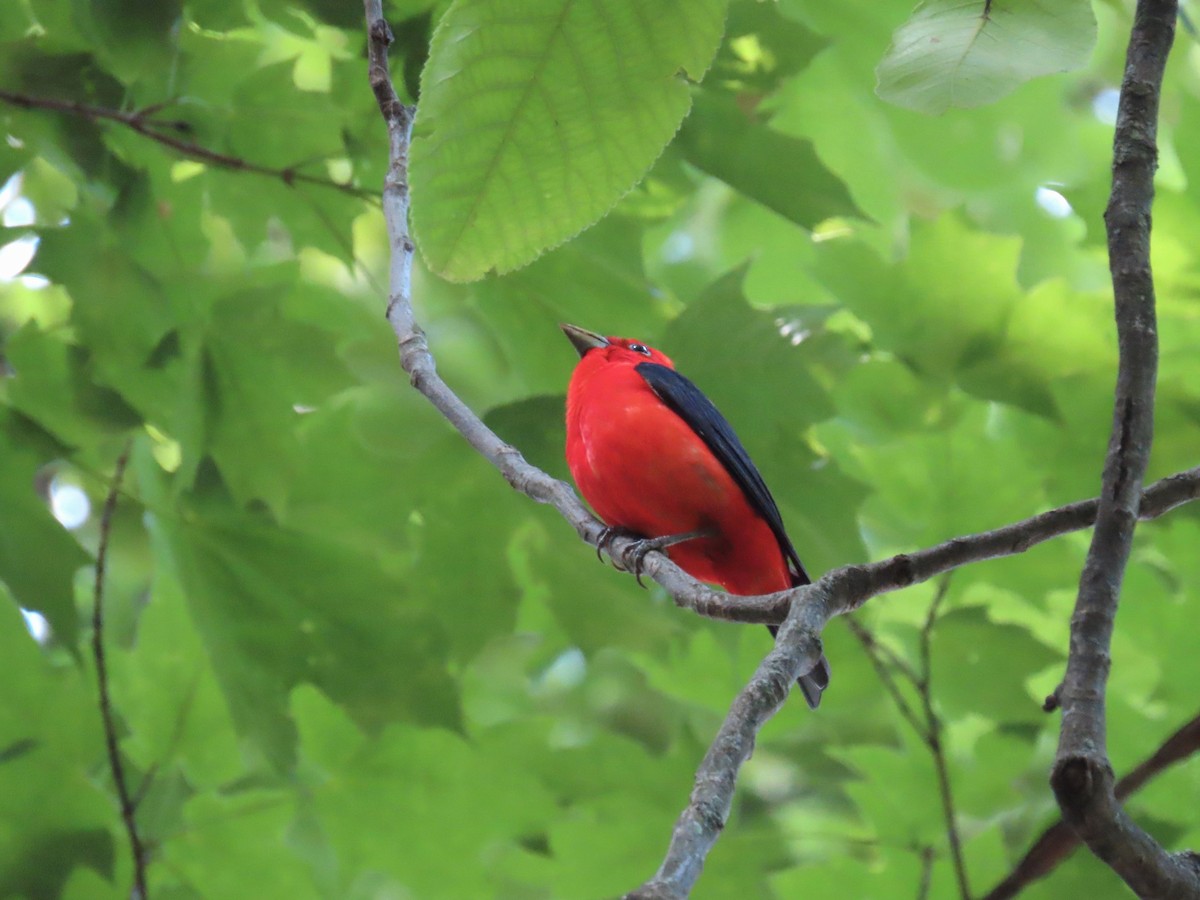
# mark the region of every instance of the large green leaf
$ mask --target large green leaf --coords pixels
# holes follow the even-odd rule
[[[770,881],[777,897],[824,896],[880,897],[917,895],[923,879],[922,862],[916,849],[898,843],[859,849],[858,858],[843,850],[839,856],[774,874]]]
[[[150,870],[165,896],[169,885],[185,895],[200,892],[201,896],[234,896],[242,890],[241,886],[256,880],[267,870],[274,874],[255,886],[253,894],[266,900],[315,900],[322,896],[308,869],[304,851],[291,839],[298,797],[288,790],[252,787],[228,792],[201,794],[187,804],[179,838],[170,842],[162,853],[161,863]]]
[[[105,433],[115,433],[139,423],[139,418],[119,394],[95,384],[91,363],[84,348],[64,341],[61,333],[46,332],[30,321],[7,344],[8,356],[17,373],[10,388],[13,407],[43,426],[66,444],[83,445]]]
[[[101,60],[121,81],[132,81],[148,72],[159,71],[170,64],[170,43],[164,39],[171,30],[177,27],[182,4],[176,0],[161,2],[154,0],[117,0],[113,3],[96,6],[87,5],[74,10],[78,27],[92,43]]]
[[[422,81],[422,95],[411,155],[414,230],[424,257],[434,272],[453,280],[474,280],[491,271],[503,273],[523,265],[595,222],[646,172],[679,126],[691,103],[686,78],[699,80],[712,60],[721,35],[725,11],[724,0],[654,0],[633,5],[587,0],[457,0],[446,13],[435,32]]]
[[[643,649],[661,653],[668,638],[690,620],[647,597],[630,578],[602,568],[591,550],[578,544],[560,548],[543,526],[532,524],[515,536],[509,549],[509,556],[517,579],[525,593],[524,603],[544,606],[572,644],[590,655],[611,645],[624,650]]]
[[[150,587],[150,602],[138,622],[138,642],[128,654],[120,654],[112,662],[113,695],[130,729],[121,749],[145,771],[157,769],[162,777],[177,766],[190,787],[201,789],[218,787],[236,779],[243,768],[229,703],[222,693],[204,645],[188,612],[187,599],[166,565],[158,570]],[[153,785],[157,789],[170,778],[159,777]]]
[[[236,512],[210,495],[200,502],[201,511],[188,510],[179,518],[160,518],[154,529],[160,550],[173,564],[240,731],[254,739],[273,762],[284,765],[291,757],[294,731],[285,711],[287,693],[301,681],[316,684],[347,707],[363,725],[376,727],[399,718],[454,726],[459,718],[455,690],[442,664],[446,640],[422,601],[399,580],[383,570],[375,553],[364,552],[333,535],[318,538],[278,527],[260,515]]]
[[[293,693],[292,706],[301,734],[301,756],[310,785],[311,810],[319,815],[328,844],[341,866],[337,896],[368,896],[351,889],[357,873],[370,873],[377,883],[420,896],[493,896],[521,842],[536,838],[556,812],[549,792],[528,772],[526,761],[515,755],[482,752],[458,736],[442,730],[395,726],[369,742],[327,700],[312,690],[300,689]],[[460,810],[477,803],[482,815],[463,817]]]
[[[204,334],[202,396],[211,428],[210,446],[213,456],[236,495],[244,502],[259,497],[277,510],[283,505],[288,487],[288,473],[282,465],[294,443],[300,410],[314,407],[349,380],[340,362],[335,359],[329,332],[298,320],[287,295],[290,278],[277,285],[269,283],[259,290],[221,298],[214,306]]]
[[[1024,628],[992,622],[981,608],[969,607],[947,613],[937,624],[932,637],[932,660],[935,700],[955,717],[973,713],[1000,722],[1040,721],[1043,714],[1038,698],[1025,688],[1025,682],[1033,675],[1063,657],[1038,641]]]
[[[1090,3],[1073,0],[988,0],[982,3],[963,3],[956,0],[925,0],[893,37],[892,45],[877,70],[879,95],[890,102],[922,112],[939,114],[948,108],[977,106],[997,100],[1033,77],[1077,68],[1086,62],[1096,38],[1096,26]]]

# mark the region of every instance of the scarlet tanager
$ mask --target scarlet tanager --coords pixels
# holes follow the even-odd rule
[[[718,584],[733,594],[756,596],[811,582],[784,528],[780,512],[763,479],[727,420],[693,383],[675,370],[672,360],[659,351],[633,339],[602,336],[573,325],[560,326],[581,356],[568,387],[566,425],[566,460],[579,489],[607,526],[661,542],[670,559],[698,580]],[[798,681],[809,707],[816,708],[829,681],[829,664],[824,657]]]

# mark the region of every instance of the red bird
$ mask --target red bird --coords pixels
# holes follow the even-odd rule
[[[692,382],[677,372],[668,356],[636,340],[602,336],[573,325],[560,326],[581,356],[568,388],[566,458],[577,486],[601,519],[610,526],[649,539],[679,537],[664,550],[677,565],[699,580],[720,585],[732,594],[753,595],[769,593],[811,582],[784,528],[778,507],[748,454],[725,418]],[[816,708],[829,681],[829,664],[824,657],[798,681],[809,707]]]

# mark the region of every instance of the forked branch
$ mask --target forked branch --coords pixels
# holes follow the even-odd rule
[[[981,900],[1009,900],[1033,882],[1048,875],[1056,866],[1071,855],[1081,842],[1070,826],[1060,819],[1042,833],[1010,873]],[[1170,767],[1190,758],[1200,751],[1200,712],[1169,737],[1147,758],[1116,783],[1114,792],[1117,800],[1123,802]]]
[[[1170,854],[1126,814],[1115,794],[1113,770],[1107,754],[1106,689],[1111,662],[1110,649],[1121,586],[1139,514],[1143,481],[1152,445],[1158,352],[1154,287],[1150,267],[1150,225],[1157,157],[1156,136],[1161,85],[1178,15],[1177,0],[1138,0],[1128,49],[1114,138],[1112,191],[1105,215],[1120,354],[1111,434],[1104,467],[1095,528],[1083,571],[1072,621],[1067,669],[1058,697],[1062,711],[1060,738],[1050,782],[1065,820],[1096,855],[1108,865],[1142,898],[1200,898],[1200,870],[1194,856]]]

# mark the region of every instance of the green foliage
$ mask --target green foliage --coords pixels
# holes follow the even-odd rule
[[[411,153],[415,235],[431,270],[451,280],[472,280],[518,268],[592,224],[641,178],[679,126],[691,103],[685,75],[698,82],[708,67],[721,37],[724,0],[654,0],[636,5],[606,3],[601,0],[523,0],[517,3],[494,0],[458,0],[448,9],[433,35]]]
[[[98,717],[85,675],[72,666],[63,667],[47,659],[26,635],[18,610],[7,599],[0,611],[0,648],[6,661],[5,703],[0,708],[0,801],[0,882],[6,895],[55,896],[73,867],[88,867],[111,877],[118,850],[111,834],[112,810],[103,777],[93,772],[101,758],[95,751],[104,744]]]
[[[32,263],[0,284],[0,647],[6,678],[0,713],[0,898],[127,898],[133,869],[103,740],[89,637],[98,518],[117,456],[133,447],[111,534],[105,638],[117,739],[148,847],[151,896],[324,898],[603,897],[631,888],[655,871],[698,764],[732,698],[770,645],[766,630],[702,621],[596,559],[555,512],[514,493],[406,383],[383,313],[388,247],[377,200],[387,147],[367,79],[360,8],[333,0],[72,3],[21,0],[0,4],[0,89],[33,104],[0,103],[0,260],[37,241]],[[420,102],[412,160],[416,308],[446,381],[531,461],[562,477],[563,395],[575,356],[556,327],[561,320],[658,344],[727,412],[775,493],[795,543],[813,574],[1008,523],[1097,491],[1116,359],[1101,213],[1107,196],[1112,129],[1092,109],[1120,79],[1128,12],[1112,4],[994,2],[985,23],[976,8],[896,0],[605,3],[394,0],[392,66],[403,96]],[[824,635],[835,680],[817,714],[792,700],[760,735],[730,819],[695,891],[696,897],[897,897],[958,895],[933,758],[843,621]],[[927,634],[934,584],[873,600],[859,614],[905,704],[921,709],[912,673],[926,663],[973,894],[995,885],[1056,813],[1045,781],[1059,723],[1039,706],[1061,675],[1084,534],[956,572]],[[1108,721],[1114,767],[1127,772],[1195,713],[1196,510],[1140,525],[1114,642]],[[1195,465],[1200,438],[1198,106],[1194,53],[1180,52],[1169,68],[1153,243],[1162,353],[1153,478]],[[1130,811],[1173,849],[1196,845],[1194,764],[1172,770],[1132,798]],[[1028,896],[1118,896],[1120,886],[1102,864],[1079,852]],[[68,529],[62,507],[74,489],[91,501],[91,516]],[[46,616],[50,636],[37,643],[17,607]],[[145,133],[210,151],[196,158]]]

